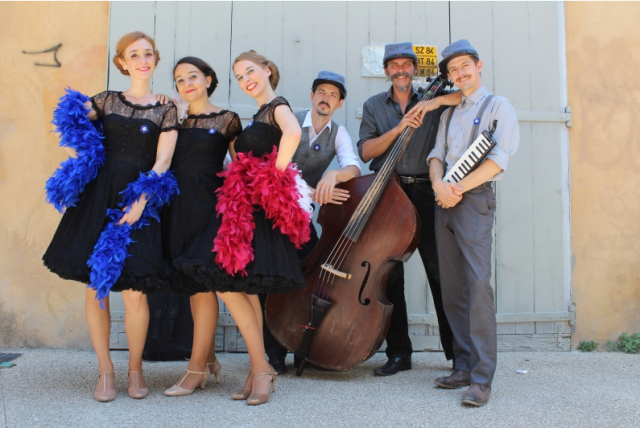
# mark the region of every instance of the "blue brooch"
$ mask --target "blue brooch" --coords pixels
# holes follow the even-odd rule
[[[314,145],[314,148],[317,152],[318,151],[322,148],[321,147],[319,144],[315,144],[317,145]]]
[[[216,133],[216,130],[212,128],[211,127],[208,131],[208,133],[212,135]]]
[[[476,126],[477,125],[480,123],[480,118],[475,118],[473,122]]]
[[[147,125],[142,125],[140,128],[140,132],[142,132],[144,134],[148,133],[149,129]]]

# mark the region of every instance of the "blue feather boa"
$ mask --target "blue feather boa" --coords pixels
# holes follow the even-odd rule
[[[96,299],[100,300],[103,309],[103,301],[109,294],[111,288],[119,278],[128,255],[128,247],[132,241],[130,237],[132,231],[149,224],[148,219],[153,218],[160,222],[160,212],[163,206],[169,203],[179,191],[177,180],[171,171],[158,175],[155,171],[151,171],[146,174],[142,173],[137,181],[130,183],[124,191],[120,192],[123,196],[119,207],[129,207],[132,203],[141,198],[143,194],[148,198],[145,208],[139,220],[132,225],[125,223],[118,225],[125,211],[114,209],[108,209],[107,213],[108,223],[101,234],[87,263],[91,270],[89,287],[96,290]]]
[[[66,93],[60,100],[54,113],[52,122],[55,126],[55,132],[60,133],[60,146],[73,148],[77,154],[76,158],[72,157],[61,163],[61,167],[56,170],[46,183],[47,202],[53,204],[56,209],[61,212],[77,203],[86,185],[96,177],[105,159],[105,151],[101,140],[105,138],[96,128],[86,115],[90,111],[84,104],[91,99],[77,91],[67,88]]]

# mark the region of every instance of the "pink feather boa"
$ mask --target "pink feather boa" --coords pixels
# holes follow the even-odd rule
[[[293,163],[284,171],[279,171],[275,166],[278,150],[274,147],[272,153],[263,157],[256,157],[251,154],[239,153],[236,160],[231,163],[228,170],[222,172],[218,175],[226,178],[223,186],[217,190],[218,196],[217,210],[218,216],[222,216],[221,226],[214,241],[213,251],[217,253],[215,259],[219,266],[231,275],[238,273],[247,275],[245,268],[254,258],[252,243],[255,226],[253,215],[253,204],[263,208],[267,218],[273,220],[274,228],[278,227],[281,233],[288,236],[298,250],[310,239],[310,226],[311,215],[298,204],[300,194],[296,186],[296,177],[299,173]]]

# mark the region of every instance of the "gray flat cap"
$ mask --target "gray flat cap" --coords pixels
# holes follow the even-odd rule
[[[479,55],[476,49],[472,47],[468,40],[462,39],[452,43],[448,46],[442,51],[442,55],[443,59],[439,64],[439,68],[441,73],[447,75],[447,66],[449,61],[456,57],[464,55],[470,55],[479,59]]]
[[[405,42],[401,43],[394,43],[385,45],[385,51],[383,59],[383,65],[386,66],[388,62],[393,59],[400,58],[409,58],[414,60],[414,62],[417,62],[417,56],[413,50],[413,46],[411,42]]]
[[[336,86],[339,90],[342,96],[342,98],[346,98],[347,92],[344,76],[330,71],[320,71],[317,77],[313,82],[312,87],[312,92],[321,84],[327,83]]]

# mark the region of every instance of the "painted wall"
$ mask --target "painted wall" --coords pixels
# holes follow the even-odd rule
[[[572,283],[574,301],[576,305],[576,326],[573,342],[574,348],[581,340],[595,340],[601,342],[615,338],[624,331],[631,333],[640,331],[640,224],[637,219],[640,212],[640,135],[637,116],[640,87],[637,72],[640,67],[640,35],[637,30],[637,19],[640,14],[640,3],[582,2],[566,2],[566,19],[569,101],[573,114],[573,126],[570,131],[570,146],[573,272]]]
[[[61,280],[42,265],[41,258],[60,220],[60,214],[45,202],[44,183],[60,162],[66,158],[64,150],[58,147],[56,135],[52,133],[52,111],[65,86],[70,86],[89,95],[105,90],[109,11],[109,2],[1,2],[0,51],[2,55],[0,70],[0,197],[2,205],[0,212],[0,346],[90,348],[90,342],[84,318],[84,288],[82,284]],[[26,54],[22,51],[39,52],[60,45],[55,53]]]

